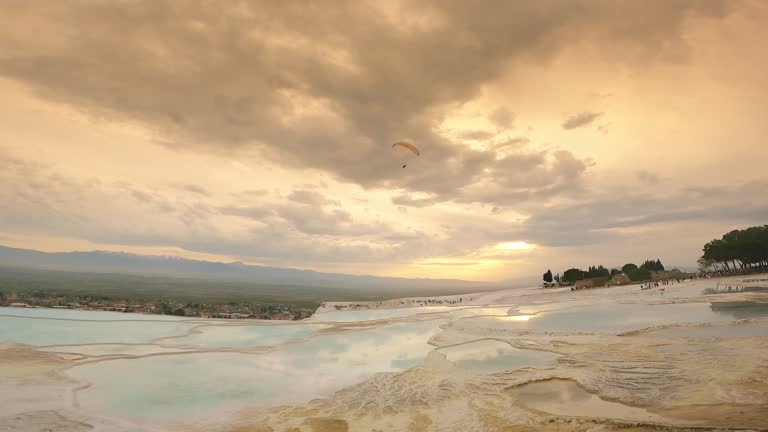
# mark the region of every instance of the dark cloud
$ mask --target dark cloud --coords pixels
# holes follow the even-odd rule
[[[475,153],[475,160],[463,161],[464,166],[482,166],[482,177],[478,174],[476,179],[465,186],[451,182],[453,173],[449,171],[442,174],[447,184],[456,185],[452,188],[438,191],[427,197],[421,197],[412,193],[401,194],[391,199],[394,204],[413,207],[424,207],[447,201],[499,205],[519,204],[530,199],[545,201],[562,192],[578,193],[582,187],[582,176],[593,162],[579,159],[569,152],[560,150],[555,152],[533,151],[512,154],[504,157],[490,159],[488,151]]]
[[[333,201],[328,199],[320,193],[313,190],[295,190],[288,195],[287,199],[294,202],[318,207],[329,205],[339,206],[341,204],[337,201]]]
[[[265,189],[249,189],[238,192],[234,192],[229,195],[234,198],[235,198],[244,202],[249,202],[254,200],[258,200],[265,196],[269,194],[269,191]]]
[[[680,0],[660,3],[651,8],[629,1],[583,1],[499,2],[480,9],[464,1],[407,2],[383,14],[379,2],[342,2],[330,7],[318,4],[247,1],[224,5],[198,1],[139,0],[128,2],[75,1],[58,3],[13,1],[0,11],[0,75],[29,85],[41,98],[70,105],[97,117],[141,122],[156,132],[157,140],[179,149],[192,149],[232,154],[244,149],[261,149],[263,156],[287,166],[324,170],[342,180],[368,187],[404,188],[449,197],[453,192],[491,181],[484,173],[495,170],[494,153],[468,150],[433,132],[449,107],[467,101],[511,64],[546,61],[573,42],[599,44],[605,55],[618,62],[659,62],[665,50],[686,48],[679,31],[683,22],[692,15],[717,16],[725,14],[724,0]],[[425,151],[418,170],[400,170],[397,158],[387,146],[404,135],[413,139]],[[510,125],[513,117],[503,109],[490,115],[498,126]],[[523,183],[510,186],[517,190],[525,189]]]
[[[631,229],[662,223],[703,221],[729,224],[740,223],[760,223],[768,219],[768,198],[758,192],[768,186],[768,181],[764,180],[735,186],[708,189],[704,200],[699,189],[684,188],[664,194],[631,191],[594,198],[587,198],[575,204],[557,205],[534,211],[522,225],[508,228],[511,235],[532,243],[554,246],[583,245],[608,242],[619,237],[632,236]]]
[[[209,208],[196,201],[181,201],[165,195],[155,190],[149,192],[132,186],[118,185],[125,188],[135,200],[141,204],[155,209],[163,213],[178,215],[190,223],[196,219],[200,218],[203,214],[207,214],[211,212]],[[84,184],[72,185],[72,187],[79,190],[88,189],[88,185]],[[172,185],[169,189],[178,190],[179,188]]]
[[[479,130],[473,130],[471,131],[466,131],[460,134],[461,138],[467,140],[482,141],[487,140],[494,137],[497,134],[494,132]]]
[[[246,158],[255,153],[269,163],[330,173],[337,179],[370,188],[387,188],[399,195],[392,199],[399,212],[443,202],[476,203],[489,210],[436,227],[438,234],[411,233],[411,229],[358,220],[311,184],[297,185],[284,202],[270,202],[267,190],[245,191],[229,206],[193,185],[180,185],[188,194],[147,187],[119,187],[52,175],[33,163],[0,157],[0,230],[76,237],[115,244],[176,245],[189,250],[283,263],[393,261],[418,257],[459,256],[501,241],[522,241],[551,246],[594,244],[641,236],[632,230],[658,224],[706,221],[718,226],[732,226],[734,221],[764,222],[768,217],[764,183],[734,187],[698,187],[647,194],[636,190],[608,193],[587,188],[590,161],[566,151],[539,151],[531,148],[526,137],[511,138],[484,151],[470,149],[435,132],[448,111],[478,95],[485,85],[523,63],[545,62],[572,44],[594,44],[610,63],[651,64],[670,58],[667,53],[686,51],[680,27],[695,15],[718,18],[727,12],[724,0],[676,0],[647,5],[631,1],[581,1],[499,2],[484,8],[463,1],[405,2],[392,17],[378,8],[379,2],[340,2],[333,6],[242,1],[224,5],[192,0],[177,3],[163,0],[39,2],[10,0],[0,12],[0,76],[22,83],[42,99],[67,105],[95,117],[142,124],[154,131],[156,141],[179,150],[213,152]],[[389,144],[406,136],[424,151],[405,171]],[[504,106],[486,116],[500,130],[514,127],[515,115]],[[566,120],[564,128],[603,124],[600,113],[584,112]],[[653,173],[638,173],[638,180],[651,184],[659,180]],[[488,132],[472,131],[470,139],[489,139]],[[513,212],[527,215],[520,221],[504,220]]]
[[[414,207],[426,207],[431,206],[439,202],[437,198],[415,198],[409,195],[400,195],[392,198],[392,203],[399,206]]]
[[[217,254],[284,265],[304,265],[308,263],[395,261],[424,254],[425,248],[415,246],[426,242],[424,234],[408,232],[401,233],[382,223],[359,223],[347,212],[333,207],[319,208],[299,203],[213,206],[196,198],[179,196],[175,187],[148,191],[126,183],[108,184],[86,180],[77,180],[53,173],[49,167],[0,155],[0,196],[0,232],[29,233],[45,236],[73,237],[89,241],[128,246],[174,246],[196,252]],[[242,219],[241,224],[230,221],[217,225],[215,219],[219,215],[234,216]]]
[[[590,98],[591,97],[598,100],[606,99],[613,96],[613,93],[592,92],[589,93],[589,94]]]
[[[399,244],[408,243],[416,241],[423,241],[427,237],[424,233],[408,232],[404,232],[402,233],[386,234],[378,237],[380,240]]]
[[[199,185],[191,184],[180,184],[176,185],[172,185],[176,188],[180,190],[204,196],[210,196],[209,192],[203,187]]]
[[[283,206],[277,210],[277,214],[298,231],[304,234],[351,237],[370,236],[392,232],[392,228],[382,223],[364,224],[355,222],[350,213],[340,209],[330,210],[324,210],[307,206],[290,206]]]
[[[535,200],[540,203],[545,202],[561,193],[568,192],[576,196],[583,188],[581,178],[591,163],[576,158],[568,151],[556,151],[551,153],[545,152],[535,152],[511,155],[494,161],[489,176],[489,181],[462,189],[456,198],[457,202],[509,205],[517,205],[530,200]]]
[[[274,215],[274,211],[266,206],[238,206],[230,205],[228,206],[222,206],[217,208],[218,212],[225,215],[237,216],[255,220],[262,220],[270,216]]]
[[[499,107],[490,114],[488,118],[493,124],[500,128],[507,129],[512,127],[515,119],[515,115],[505,107]]]
[[[154,197],[147,193],[143,191],[139,190],[132,190],[130,194],[134,197],[133,198],[142,203],[150,203],[154,202]]]
[[[493,145],[491,148],[491,150],[495,151],[503,149],[519,149],[523,148],[530,143],[530,139],[526,137],[516,137],[514,138],[510,138],[508,139]]]
[[[273,203],[265,202],[259,206],[227,206],[219,207],[218,211],[222,214],[233,215],[270,224],[281,224],[300,233],[310,235],[339,236],[355,237],[389,233],[394,231],[383,223],[373,224],[364,224],[356,223],[349,212],[336,207],[341,206],[338,201],[330,200],[320,193],[313,190],[295,190],[287,196],[289,203]]]
[[[602,116],[604,114],[601,112],[581,112],[583,113],[576,114],[569,117],[562,123],[562,128],[568,130],[582,127],[590,124]]]
[[[350,223],[352,219],[349,213],[342,210],[337,210],[329,212],[307,206],[300,206],[286,205],[277,210],[278,215],[289,223],[298,230],[307,234],[339,234],[342,227]]]
[[[652,185],[658,184],[661,180],[659,176],[655,174],[645,170],[641,170],[636,173],[637,178],[640,182]]]

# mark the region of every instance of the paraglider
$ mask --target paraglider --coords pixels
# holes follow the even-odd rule
[[[420,152],[417,147],[416,147],[412,144],[404,141],[400,141],[393,144],[392,145],[393,148],[397,146],[400,146],[413,152],[416,156],[420,156]],[[401,168],[406,168],[407,164],[408,163],[404,163]]]
[[[407,142],[401,141],[393,144],[392,147],[401,146],[406,148],[410,150],[415,154],[418,156],[420,153],[418,149],[412,144],[411,144]]]

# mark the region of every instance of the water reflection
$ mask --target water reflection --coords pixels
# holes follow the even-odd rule
[[[113,321],[117,320],[122,321],[170,321],[189,320],[189,318],[167,315],[144,314],[138,313],[127,313],[103,311],[92,311],[73,309],[31,308],[22,308],[0,307],[0,316],[9,316],[39,318],[62,319],[82,320],[91,321]]]
[[[426,343],[444,321],[431,321],[388,325],[371,330],[350,333],[322,335],[305,342],[289,345],[267,354],[221,353],[198,353],[92,363],[73,368],[69,373],[94,384],[79,396],[80,403],[85,407],[130,418],[206,415],[204,411],[224,407],[233,408],[248,404],[267,404],[300,403],[365,380],[374,373],[401,370],[421,362],[433,347]]]
[[[489,322],[489,326],[499,325],[499,323],[524,329],[532,329],[567,332],[579,331],[596,332],[617,332],[644,328],[668,324],[724,321],[761,316],[768,316],[768,304],[739,307],[711,307],[706,303],[686,303],[684,304],[663,304],[657,305],[635,304],[602,304],[549,312],[544,312],[534,315],[524,315],[504,317],[479,317],[472,320]]]
[[[743,319],[759,317],[768,315],[768,303],[759,303],[748,301],[735,301],[731,302],[711,302],[710,307],[714,313],[738,319]]]
[[[90,356],[123,355],[137,356],[156,353],[179,352],[186,351],[182,349],[166,347],[155,345],[132,345],[110,344],[97,344],[95,345],[56,346],[44,348],[40,348],[38,351],[80,354]]]
[[[40,346],[45,345],[70,345],[100,343],[146,343],[158,338],[183,334],[197,324],[181,322],[172,320],[162,321],[107,321],[101,322],[77,321],[54,319],[40,319],[0,316],[0,343],[16,343]]]
[[[202,347],[223,348],[242,348],[267,346],[291,340],[301,339],[311,335],[318,330],[329,327],[325,325],[290,324],[292,325],[249,325],[227,326],[203,326],[195,329],[195,333],[185,337],[169,339],[164,342],[176,345],[189,345]]]
[[[574,381],[557,379],[530,383],[522,386],[512,388],[510,392],[525,406],[541,411],[557,415],[608,418],[614,418],[635,421],[658,421],[663,419],[643,409],[628,406],[618,403],[605,401],[581,388]]]
[[[493,340],[483,340],[439,349],[438,351],[445,355],[446,359],[462,369],[484,372],[493,372],[521,368],[543,366],[551,366],[559,355],[548,352],[515,348],[504,342]]]
[[[409,317],[420,314],[425,314],[448,313],[452,319],[483,315],[506,315],[510,309],[510,306],[502,306],[496,305],[494,306],[479,307],[473,306],[444,306],[412,307],[396,309],[345,310],[324,312],[324,313],[315,314],[306,321],[311,322],[353,322],[379,320]]]
[[[746,337],[764,336],[768,335],[768,323],[763,322],[761,323],[752,323],[736,325],[713,326],[699,327],[675,327],[651,332],[650,335],[654,337],[671,338],[723,338]]]
[[[458,308],[446,306],[433,306],[429,307],[414,307],[395,309],[346,310],[325,312],[312,315],[307,321],[312,322],[352,322],[376,320],[406,317],[426,313],[436,313],[454,310]]]
[[[715,288],[706,288],[701,293],[706,295],[723,294],[740,293],[751,292],[764,292],[768,291],[768,287],[752,286],[725,285],[724,285],[719,285]]]

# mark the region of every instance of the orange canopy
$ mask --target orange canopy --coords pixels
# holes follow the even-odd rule
[[[401,141],[393,144],[392,147],[399,146],[401,146],[410,150],[418,156],[419,154],[420,156],[420,151],[412,144],[411,144],[407,142]]]

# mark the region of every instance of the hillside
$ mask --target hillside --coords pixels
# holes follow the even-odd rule
[[[99,251],[51,253],[0,246],[0,266],[4,268],[50,270],[84,273],[96,273],[197,279],[244,284],[250,286],[289,286],[309,288],[329,288],[360,291],[378,296],[384,294],[413,295],[412,290],[418,291],[419,295],[455,293],[498,289],[496,285],[488,283],[445,279],[413,279],[327,273],[312,271],[251,265],[238,262],[227,263],[193,260],[176,257],[163,257]]]

